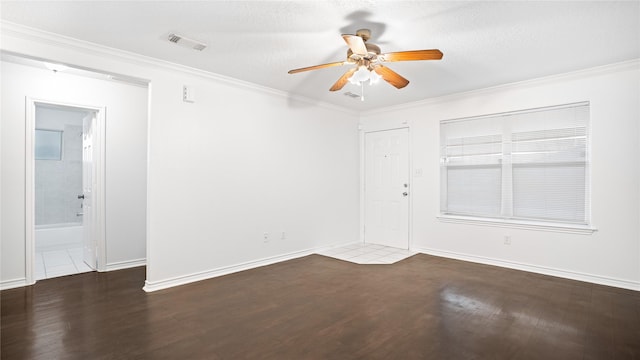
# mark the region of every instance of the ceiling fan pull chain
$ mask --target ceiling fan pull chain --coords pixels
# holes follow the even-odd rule
[[[364,81],[362,81],[360,82],[361,86],[361,101],[364,101]]]

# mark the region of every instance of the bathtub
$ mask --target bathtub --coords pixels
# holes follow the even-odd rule
[[[67,224],[37,225],[35,228],[35,239],[36,251],[60,249],[75,247],[82,247],[83,243],[83,228],[82,223],[69,223]]]

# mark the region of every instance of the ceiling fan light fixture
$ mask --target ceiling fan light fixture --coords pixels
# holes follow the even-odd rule
[[[374,71],[370,71],[370,77],[369,81],[370,85],[373,85],[379,82],[379,81],[382,77],[379,75]]]
[[[382,77],[375,72],[363,65],[360,65],[357,70],[348,80],[351,84],[359,86],[368,80],[370,85],[376,84]]]
[[[370,72],[364,65],[360,65],[358,69],[349,79],[349,81],[353,84],[358,85],[363,82],[370,79]]]

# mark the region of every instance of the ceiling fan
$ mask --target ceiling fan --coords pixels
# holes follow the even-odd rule
[[[389,68],[382,64],[388,62],[426,60],[440,60],[444,54],[439,49],[406,51],[386,53],[382,53],[378,46],[367,42],[371,35],[370,29],[359,29],[355,35],[347,34],[341,35],[349,47],[347,54],[347,60],[290,70],[288,73],[293,74],[306,71],[314,70],[336,66],[351,65],[357,65],[350,69],[336,81],[330,89],[330,91],[336,91],[342,89],[348,81],[357,84],[361,84],[368,80],[373,83],[381,78],[390,84],[399,89],[403,88],[409,84],[408,80]]]

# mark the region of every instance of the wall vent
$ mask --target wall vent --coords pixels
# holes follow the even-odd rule
[[[174,33],[170,33],[168,37],[169,42],[170,42],[189,48],[196,50],[201,51],[205,49],[207,45],[201,42],[191,39],[185,37]]]

